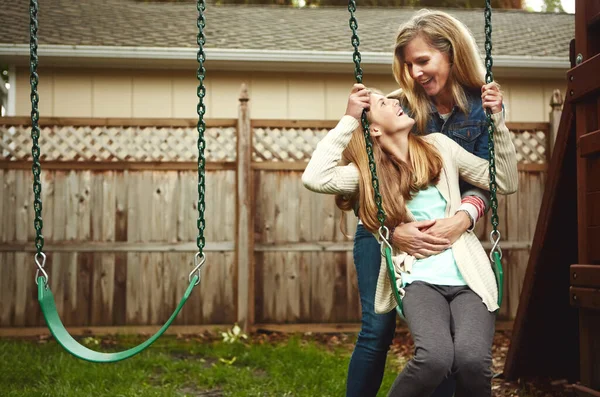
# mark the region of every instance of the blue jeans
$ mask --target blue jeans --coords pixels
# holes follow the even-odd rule
[[[357,228],[355,236],[353,253],[357,274],[362,313],[362,326],[350,362],[348,372],[346,397],[365,397],[376,396],[381,385],[388,351],[395,333],[396,315],[395,310],[385,314],[375,314],[374,309],[374,302],[380,262],[380,247],[373,235],[360,224]],[[454,379],[447,379],[435,390],[433,397],[451,397],[454,392]]]

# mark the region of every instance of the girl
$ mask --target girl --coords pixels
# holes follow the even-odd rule
[[[361,84],[355,84],[349,98],[346,114],[318,145],[302,177],[304,185],[315,192],[341,195],[338,200],[343,209],[351,207],[353,202],[358,202],[358,215],[366,229],[376,234],[379,226],[364,141],[359,120],[363,109],[369,109],[370,131],[384,209],[387,215],[386,226],[390,229],[404,222],[450,217],[461,205],[459,177],[482,189],[489,187],[488,162],[470,153],[443,134],[417,135],[410,133],[416,121],[404,113],[399,101],[369,91]],[[419,259],[395,247],[393,254],[400,289],[403,295],[404,314],[415,343],[415,355],[396,380],[390,392],[391,396],[429,396],[452,369],[457,377],[457,396],[491,396],[491,348],[494,331],[494,312],[498,309],[495,277],[488,258],[476,236],[470,233],[462,233],[449,248],[427,258]],[[499,194],[509,194],[516,191],[518,182],[515,150],[504,122],[502,108],[495,107],[493,117],[496,128],[496,179]],[[376,312],[391,312],[396,306],[384,264],[379,270],[374,306]],[[491,84],[486,93],[496,103],[501,95],[498,86]],[[337,166],[343,155],[349,165]]]
[[[490,86],[484,86],[484,69],[471,33],[462,23],[448,14],[438,11],[422,10],[401,27],[397,35],[394,56],[394,75],[402,91],[402,106],[415,118],[419,133],[441,132],[472,153],[487,160],[487,133],[484,107],[498,109],[502,107],[501,97],[491,97],[484,101],[485,92],[489,92]],[[348,370],[347,397],[367,397],[376,395],[382,380],[387,353],[394,334],[396,313],[378,314],[374,312],[374,299],[377,282],[380,255],[378,242],[359,221],[354,240],[354,261],[356,267],[362,312],[362,325]],[[483,190],[460,184],[463,201],[452,217],[403,223],[391,231],[392,244],[407,253],[419,258],[441,253],[465,231],[473,229],[478,219],[484,214],[488,198]],[[454,390],[453,379],[448,379],[436,390],[435,397],[451,397]]]

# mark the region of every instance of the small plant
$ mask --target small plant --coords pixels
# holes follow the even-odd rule
[[[237,358],[236,356],[235,356],[230,359],[223,358],[219,358],[219,362],[220,362],[227,365],[231,366],[232,365],[236,362]]]
[[[234,344],[233,343],[241,342],[242,339],[246,340],[248,339],[248,335],[243,332],[242,331],[240,327],[236,324],[235,324],[232,329],[221,333],[223,340],[224,341],[222,342]]]
[[[96,338],[92,337],[86,337],[82,339],[82,342],[85,346],[92,347],[98,346],[100,344],[100,340]]]

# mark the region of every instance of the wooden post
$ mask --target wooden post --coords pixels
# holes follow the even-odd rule
[[[549,116],[549,125],[550,123],[548,142],[548,150],[547,161],[549,164],[553,151],[554,153],[554,146],[562,113],[563,98],[559,89],[555,89],[550,100],[550,104],[551,110]]]
[[[246,84],[242,84],[239,100],[236,167],[238,172],[236,176],[237,182],[237,205],[236,210],[237,225],[235,246],[236,246],[237,280],[237,322],[246,331],[250,329],[254,322],[254,235],[252,170],[251,166],[252,160],[252,134],[248,104],[249,98]]]
[[[596,1],[576,0],[575,29],[575,65],[567,74],[567,100],[575,106],[575,132],[577,152],[577,165],[578,263],[571,266],[570,293],[570,304],[579,309],[580,378],[581,384],[588,390],[578,389],[579,396],[600,396],[600,318],[600,259],[598,218],[596,214],[600,213],[600,161],[600,131],[598,130],[600,90],[600,79],[597,72],[600,64],[600,39],[597,34],[600,29],[600,3]],[[583,287],[580,270],[583,265],[586,269],[587,279]]]

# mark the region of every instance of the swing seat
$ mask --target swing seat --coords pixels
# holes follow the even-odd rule
[[[90,362],[99,363],[111,363],[120,361],[131,357],[139,353],[148,347],[158,339],[167,329],[181,310],[191,293],[198,280],[198,275],[195,275],[192,279],[180,302],[174,312],[167,321],[154,335],[144,342],[134,347],[124,351],[108,353],[98,352],[90,349],[82,345],[71,336],[64,326],[57,311],[53,295],[49,287],[46,283],[43,277],[38,277],[38,300],[43,314],[48,327],[54,337],[61,346],[71,354],[79,358]]]
[[[386,261],[386,265],[388,273],[388,277],[390,281],[392,286],[392,290],[397,303],[396,310],[399,316],[404,319],[403,307],[402,298],[397,287],[397,281],[394,267],[392,259],[392,251],[389,245],[385,244],[384,253]]]
[[[500,254],[497,250],[492,254],[493,258],[493,268],[497,284],[498,290],[498,306],[501,306],[503,298],[503,288],[504,282],[503,284],[504,279],[503,268],[501,262]]]

